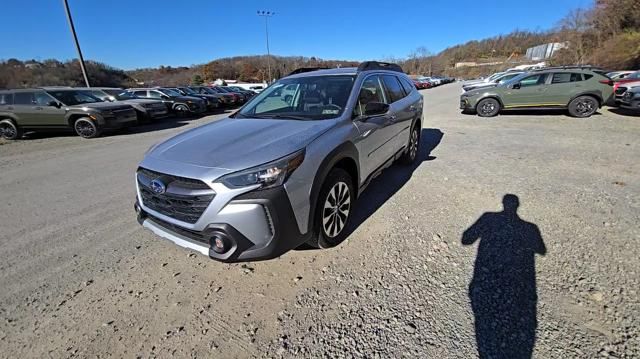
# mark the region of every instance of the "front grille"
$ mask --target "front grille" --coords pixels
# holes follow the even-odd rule
[[[196,223],[211,202],[215,196],[215,192],[203,182],[198,180],[176,176],[163,174],[143,168],[139,168],[137,175],[142,204],[148,208],[162,214],[180,221],[193,224]],[[164,183],[167,190],[163,193],[157,193],[151,190],[150,182],[157,179]]]
[[[616,95],[620,95],[624,94],[627,90],[627,87],[618,87],[615,92]]]

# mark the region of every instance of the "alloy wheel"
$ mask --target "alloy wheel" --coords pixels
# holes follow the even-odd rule
[[[0,123],[0,137],[9,138],[13,138],[16,134],[15,128],[12,126],[6,123]]]
[[[350,191],[348,185],[344,182],[336,182],[328,194],[323,207],[322,222],[323,230],[328,237],[333,238],[339,235],[343,231],[350,213],[351,201]]]
[[[90,123],[87,121],[77,121],[75,125],[75,129],[78,134],[82,137],[88,138],[92,137],[96,134],[96,130],[94,126]]]
[[[409,152],[410,160],[413,160],[412,161],[416,158],[418,146],[418,133],[417,129],[414,129],[411,134],[410,142],[409,147]]]
[[[483,103],[480,109],[482,113],[482,114],[487,115],[492,113],[495,111],[496,107],[495,103],[491,102],[486,102],[484,103]]]
[[[593,113],[595,109],[595,105],[593,100],[586,98],[584,99],[579,101],[576,105],[576,110],[579,114],[584,115],[585,115]]]

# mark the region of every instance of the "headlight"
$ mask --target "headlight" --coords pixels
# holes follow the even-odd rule
[[[216,182],[221,182],[229,188],[237,188],[250,186],[259,184],[261,189],[275,187],[283,184],[289,177],[293,171],[300,166],[304,159],[305,151],[302,150],[272,162],[247,170],[231,174],[223,177]]]
[[[635,92],[637,93],[634,93],[632,97],[635,98],[640,98],[640,92]]]

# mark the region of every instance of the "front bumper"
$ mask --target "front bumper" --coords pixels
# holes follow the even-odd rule
[[[103,129],[118,129],[133,126],[137,124],[137,115],[134,109],[129,110],[131,111],[121,112],[112,116],[102,117],[102,121],[98,121],[100,125]]]
[[[630,101],[625,99],[621,103],[621,107],[627,109],[631,110],[640,111],[640,99],[635,100],[635,99]]]
[[[203,230],[193,230],[161,218],[145,208],[137,200],[134,207],[137,213],[138,221],[143,227],[166,239],[182,247],[188,248],[208,256],[212,259],[224,262],[253,261],[276,258],[289,250],[297,247],[307,241],[311,234],[302,235],[299,231],[293,210],[286,192],[282,186],[277,188],[248,192],[235,197],[216,214],[206,219],[207,224]],[[216,239],[221,240],[226,244],[223,253],[216,246]]]
[[[464,97],[461,97],[460,100],[460,109],[464,110],[472,108],[471,107],[471,105],[469,99]]]

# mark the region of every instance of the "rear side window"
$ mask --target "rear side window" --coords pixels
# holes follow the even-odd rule
[[[402,77],[400,77],[400,81],[402,86],[404,90],[407,95],[411,93],[414,89],[415,91],[415,86],[408,80]]]
[[[552,80],[552,84],[558,84],[565,83],[582,81],[582,75],[579,73],[554,73],[553,76]]]
[[[2,93],[4,94],[0,94],[0,105],[12,105],[13,103],[13,94],[11,93]]]
[[[391,75],[382,75],[382,79],[385,86],[389,95],[391,103],[395,102],[401,99],[405,96],[402,88],[396,77]]]
[[[14,96],[14,104],[17,105],[33,105],[35,101],[34,100],[34,93],[32,92],[16,92]]]

